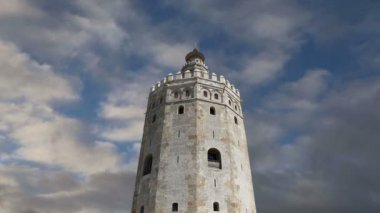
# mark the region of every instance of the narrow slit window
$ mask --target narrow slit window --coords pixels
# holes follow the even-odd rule
[[[235,124],[238,124],[238,120],[236,116],[235,115],[234,120]]]
[[[235,105],[235,110],[237,110],[237,105]]]
[[[215,108],[214,107],[210,107],[210,113],[211,115],[215,115],[216,113],[215,112]]]
[[[214,187],[216,187],[216,179],[214,179]]]
[[[219,95],[218,94],[214,94],[214,99],[218,100],[219,99]]]
[[[179,129],[178,131],[178,138],[180,138],[180,133],[181,133]]]
[[[219,211],[219,203],[218,202],[214,202],[213,205],[213,211]]]
[[[163,101],[163,98],[161,97],[159,100],[160,105]]]
[[[143,174],[143,176],[147,175],[151,173],[153,160],[152,156],[151,154],[147,156],[144,161]]]
[[[173,203],[172,206],[172,212],[178,212],[178,203]]]
[[[152,122],[153,124],[156,120],[156,115],[153,115]]]
[[[207,97],[208,96],[208,92],[206,91],[203,92],[204,97]]]
[[[177,156],[177,163],[179,163],[179,156]]]
[[[215,138],[215,134],[213,130],[213,138]]]
[[[182,106],[179,106],[178,110],[178,114],[184,114],[184,106],[180,105]]]
[[[231,100],[229,100],[228,103],[230,106],[232,105]]]

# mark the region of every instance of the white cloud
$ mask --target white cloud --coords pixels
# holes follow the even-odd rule
[[[290,55],[282,50],[265,50],[252,58],[246,61],[244,69],[241,71],[233,73],[234,78],[247,83],[251,85],[257,85],[264,84],[276,78],[282,70],[285,64],[289,59]]]
[[[54,166],[60,166],[71,171],[74,171],[84,173],[93,173],[108,170],[113,171],[118,169],[119,158],[115,146],[109,143],[96,143],[92,145],[83,143],[81,138],[79,138],[83,131],[79,122],[73,119],[70,119],[56,116],[47,121],[42,121],[21,127],[13,131],[9,136],[23,146],[16,150],[16,156],[23,159],[41,163]],[[101,158],[101,162],[97,160]]]
[[[27,55],[21,52],[11,43],[0,42],[0,65],[2,68],[0,71],[0,112],[3,116],[0,120],[0,129],[5,136],[4,140],[17,143],[19,146],[16,151],[10,154],[10,158],[20,158],[24,160],[37,162],[42,164],[61,167],[73,171],[85,174],[109,170],[114,171],[118,169],[120,159],[115,147],[111,144],[107,143],[91,143],[89,137],[85,137],[86,133],[85,126],[78,120],[61,115],[54,110],[51,105],[52,103],[73,101],[79,99],[77,90],[72,82],[66,78],[58,74],[48,65],[40,64],[33,60]],[[103,160],[94,165],[94,163],[100,158]]]
[[[181,67],[185,62],[184,56],[193,49],[192,48],[191,46],[187,44],[182,44],[176,43],[172,44],[160,42],[155,41],[153,45],[151,47],[147,48],[148,50],[149,51],[153,53],[155,61],[157,64],[161,65],[177,70],[179,70]]]
[[[27,212],[53,212],[62,213],[71,212],[75,213],[92,212],[127,212],[131,207],[135,174],[128,172],[122,172],[114,173],[106,172],[94,174],[89,176],[83,180],[77,179],[73,174],[62,171],[52,171],[36,169],[32,169],[25,166],[0,166],[0,202],[2,213]]]
[[[101,114],[103,118],[110,119],[141,119],[144,117],[145,109],[140,106],[136,105],[118,106],[112,104],[108,104],[103,106]]]
[[[259,0],[257,1],[241,1],[237,4],[226,1],[221,2],[219,1],[190,1],[186,7],[178,5],[179,8],[186,10],[186,12],[191,11],[191,15],[195,14],[203,19],[207,24],[212,23],[218,26],[231,36],[245,42],[258,52],[257,54],[253,53],[250,57],[245,56],[240,59],[236,58],[242,68],[238,69],[233,75],[234,78],[251,86],[255,86],[265,84],[279,77],[284,70],[286,64],[298,50],[304,40],[304,36],[311,20],[312,14],[304,8],[301,8],[295,1],[289,0],[284,1],[274,0]],[[176,4],[175,0],[168,3]],[[203,12],[207,7],[207,13]],[[226,52],[230,51],[227,48]]]
[[[39,15],[40,13],[40,11],[32,5],[26,0],[15,0],[9,1],[5,0],[1,0],[0,3],[0,17],[3,17],[16,16],[20,14],[22,14],[25,16],[32,16]]]
[[[73,83],[55,73],[49,65],[44,64],[40,64],[34,61],[27,55],[19,51],[13,44],[0,41],[0,67],[2,67],[0,71],[0,99],[12,101],[22,99],[26,99],[29,101],[41,101],[45,102],[58,101],[70,101],[75,100],[79,97],[77,95],[73,90]]]
[[[312,111],[316,109],[317,105],[318,98],[325,92],[328,87],[328,83],[327,81],[330,74],[327,70],[319,69],[315,69],[313,70],[308,70],[305,75],[301,78],[295,81],[284,84],[278,91],[267,98],[265,102],[266,106],[275,109],[290,109],[295,110],[295,109],[307,111],[311,110]]]
[[[148,97],[148,89],[145,85],[147,86],[146,79],[140,80],[146,83],[136,81],[120,87],[116,86],[108,95],[107,100],[100,105],[99,116],[105,120],[106,124],[99,127],[98,132],[104,139],[119,142],[133,142],[141,140],[142,136],[145,114],[147,95]]]
[[[142,136],[143,129],[144,123],[140,121],[126,121],[126,123],[121,127],[116,127],[109,129],[104,129],[101,136],[108,140],[123,142],[124,141],[137,141],[141,140]]]

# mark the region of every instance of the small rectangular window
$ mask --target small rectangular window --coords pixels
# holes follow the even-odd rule
[[[172,206],[172,212],[178,212],[178,203],[173,203]]]
[[[182,106],[179,106],[178,110],[178,114],[183,114],[184,112],[184,106],[180,105]]]
[[[219,211],[219,203],[218,202],[214,202],[213,205],[213,210],[215,211]]]

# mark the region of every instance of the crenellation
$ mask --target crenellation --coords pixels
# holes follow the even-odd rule
[[[231,85],[229,81],[230,80],[226,80],[226,85],[229,89],[231,86]]]
[[[226,82],[226,80],[224,76],[222,75],[220,75],[220,82],[223,84],[227,83]]]
[[[175,77],[176,80],[181,79],[182,79],[182,72],[180,71],[179,70],[176,74],[176,79]]]
[[[212,80],[217,81],[217,77],[216,73],[212,73],[211,81]]]
[[[201,74],[201,77],[205,79],[209,79],[209,73],[208,72],[203,70]]]
[[[194,72],[192,73],[194,73],[194,77],[201,77],[201,70],[196,68],[195,70],[194,68]]]
[[[186,70],[184,76],[184,78],[191,78],[191,74],[190,70]]]
[[[167,77],[167,82],[173,81],[174,79],[173,74],[171,73],[169,73]]]

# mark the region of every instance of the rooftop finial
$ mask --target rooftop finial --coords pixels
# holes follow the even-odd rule
[[[185,60],[188,61],[194,58],[198,58],[202,60],[204,63],[205,59],[205,58],[203,54],[199,51],[198,50],[197,48],[194,48],[193,51],[190,52],[186,55]]]

